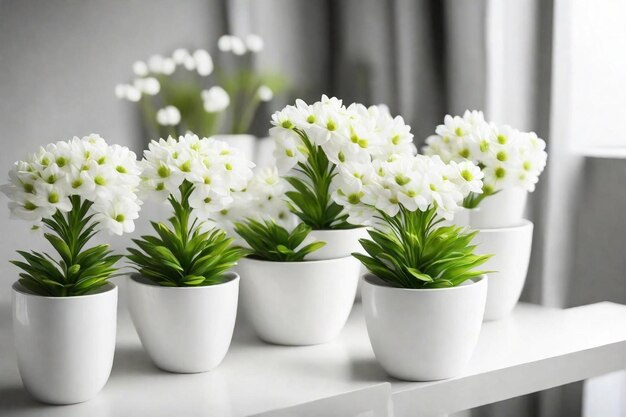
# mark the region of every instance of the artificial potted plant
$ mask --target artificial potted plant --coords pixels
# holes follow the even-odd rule
[[[436,134],[428,138],[424,152],[428,155],[438,155],[445,161],[473,161],[484,173],[482,194],[470,193],[463,202],[465,209],[456,220],[459,224],[466,224],[480,231],[476,238],[480,250],[495,254],[485,266],[495,272],[489,276],[490,280],[485,319],[493,320],[505,317],[513,310],[521,294],[527,273],[531,252],[533,223],[523,218],[527,194],[533,191],[546,164],[545,142],[533,132],[523,132],[506,125],[502,126],[485,121],[482,111],[466,111],[463,116],[446,116],[443,124],[437,127]]]
[[[112,253],[107,244],[86,247],[92,238],[102,229],[118,235],[133,231],[140,207],[135,191],[139,180],[135,154],[123,147],[117,145],[109,146],[99,135],[93,135],[50,144],[16,164],[10,172],[10,182],[1,189],[9,197],[11,213],[18,218],[34,222],[33,229],[44,231],[43,236],[58,254],[18,251],[24,260],[11,262],[22,270],[19,280],[13,284],[13,328],[20,375],[27,390],[38,400],[54,404],[68,404],[82,402],[93,398],[107,382],[113,362],[116,333],[117,287],[108,280],[116,273],[115,263],[123,256]]]
[[[477,342],[481,327],[488,285],[484,273],[476,269],[488,259],[488,255],[477,255],[472,240],[476,233],[454,225],[442,225],[444,218],[449,219],[469,192],[481,192],[480,169],[469,162],[445,164],[437,157],[397,156],[391,161],[375,161],[373,165],[363,165],[357,178],[348,169],[340,168],[339,183],[334,195],[335,201],[346,208],[349,220],[357,224],[370,219],[369,238],[360,239],[365,252],[354,254],[370,272],[363,277],[362,299],[369,338],[378,362],[391,376],[408,380],[434,380],[456,376],[469,361]]]
[[[171,56],[152,55],[147,61],[138,61],[133,64],[134,79],[132,83],[116,85],[115,92],[118,98],[138,103],[145,128],[151,137],[162,137],[183,135],[189,131],[205,137],[214,136],[241,150],[246,158],[254,161],[257,151],[257,140],[250,132],[250,127],[261,103],[271,101],[275,93],[284,87],[284,82],[279,75],[261,73],[256,67],[256,55],[264,49],[263,39],[256,35],[252,34],[242,38],[226,34],[220,37],[217,44],[219,53],[213,56],[203,49],[198,49],[192,52],[182,48],[176,49]]]
[[[359,264],[349,257],[312,261],[305,260],[306,256],[322,248],[326,243],[308,238],[311,228],[291,213],[285,199],[286,181],[280,178],[276,169],[264,169],[251,180],[244,193],[240,193],[234,205],[222,218],[228,229],[233,231],[249,254],[236,265],[241,277],[241,294],[242,306],[259,337],[267,342],[285,345],[310,345],[328,342],[336,337],[344,326],[352,307],[358,282]]]
[[[409,127],[400,116],[392,117],[387,110],[379,106],[366,107],[358,103],[345,107],[340,99],[323,96],[320,101],[310,105],[299,99],[295,105],[286,107],[272,116],[270,135],[276,140],[275,158],[280,173],[284,176],[293,189],[286,193],[293,212],[306,224],[312,228],[311,237],[327,243],[325,247],[309,255],[308,259],[315,260],[344,257],[361,248],[357,239],[366,236],[365,226],[349,224],[344,209],[331,198],[339,166],[357,171],[362,164],[370,164],[374,161],[392,159],[399,155],[413,155],[415,151]]]
[[[156,234],[134,239],[135,248],[129,248],[129,259],[138,273],[131,276],[129,283],[129,311],[143,346],[154,363],[160,368],[171,372],[186,373],[204,372],[215,368],[224,358],[230,345],[236,317],[239,282],[238,275],[230,271],[243,253],[222,230],[214,227],[210,221],[214,213],[227,209],[232,200],[231,193],[245,187],[252,174],[251,168],[253,164],[224,142],[189,135],[151,142],[140,164],[142,168],[142,186],[148,196],[167,201],[173,210],[169,223],[151,222]]]

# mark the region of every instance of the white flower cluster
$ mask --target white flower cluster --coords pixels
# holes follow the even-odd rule
[[[189,71],[195,71],[199,75],[205,77],[211,75],[214,69],[214,64],[211,56],[205,49],[197,49],[192,53],[182,47],[174,51],[171,57],[166,57],[159,55],[152,55],[146,62],[142,61],[138,61],[133,64],[133,72],[137,78],[135,78],[132,84],[118,84],[115,88],[115,93],[118,98],[134,102],[139,101],[143,95],[154,96],[160,92],[161,86],[159,82],[155,76],[162,75],[168,76],[173,74],[177,68],[182,66]]]
[[[141,189],[148,194],[164,200],[171,194],[178,195],[180,185],[186,180],[195,187],[188,201],[199,219],[210,219],[212,215],[226,209],[232,204],[234,193],[244,189],[253,175],[252,168],[254,164],[242,156],[238,150],[229,146],[226,142],[213,139],[201,138],[195,135],[188,134],[177,139],[170,137],[166,140],[152,141],[148,150],[144,151],[144,159],[139,163],[142,169],[141,180]]]
[[[206,90],[202,90],[201,95],[205,111],[209,113],[218,113],[224,111],[230,104],[230,98],[228,94],[222,87],[218,86],[214,86]]]
[[[181,116],[180,112],[177,107],[170,105],[157,111],[156,116],[157,123],[163,126],[175,126],[179,124],[181,120]]]
[[[469,160],[479,165],[484,173],[484,190],[488,195],[504,188],[515,187],[520,187],[532,192],[546,164],[547,156],[545,151],[546,143],[533,132],[522,132],[507,125],[501,126],[485,121],[483,113],[478,111],[466,111],[463,117],[446,115],[443,123],[436,128],[436,135],[429,137],[423,150],[426,155],[438,155],[445,161],[460,161]]]
[[[342,205],[349,215],[348,222],[355,224],[364,224],[376,217],[378,211],[394,216],[399,212],[401,206],[410,211],[425,211],[430,207],[435,207],[441,217],[451,219],[455,211],[462,207],[463,199],[471,192],[481,193],[483,172],[477,166],[469,161],[444,163],[438,156],[430,157],[422,155],[413,156],[405,154],[397,156],[391,160],[376,160],[371,163],[349,163],[340,165],[333,198],[336,203]]]
[[[352,163],[368,164],[372,161],[379,160],[385,161],[392,160],[399,155],[414,155],[413,135],[401,116],[392,117],[384,106],[367,107],[356,103],[346,107],[338,98],[330,98],[324,95],[320,101],[310,105],[301,100],[297,100],[295,106],[289,106],[273,114],[270,134],[275,140],[276,146],[274,155],[280,172],[286,173],[299,162],[304,162],[309,155],[299,132],[307,135],[312,143],[321,147],[331,162],[337,165]]]
[[[254,34],[250,34],[243,38],[232,35],[222,35],[218,40],[218,49],[223,52],[231,52],[236,55],[240,56],[246,54],[246,52],[258,53],[262,51],[264,47],[264,40],[259,36]]]
[[[238,237],[234,231],[234,222],[241,222],[248,218],[261,221],[268,220],[273,220],[280,225],[290,230],[297,225],[299,219],[290,211],[285,199],[285,192],[289,189],[286,181],[280,177],[275,167],[266,167],[255,174],[245,189],[234,194],[234,201],[228,210],[222,210],[216,218],[216,222],[233,237]]]
[[[92,134],[81,139],[76,137],[68,141],[62,141],[42,147],[24,161],[17,161],[9,173],[10,183],[2,186],[2,192],[12,200],[9,205],[13,216],[23,219],[38,222],[53,215],[57,210],[67,212],[73,209],[69,197],[75,195],[93,203],[94,220],[98,221],[100,229],[105,229],[114,234],[120,235],[134,230],[134,221],[138,216],[141,204],[135,192],[139,183],[139,169],[135,154],[127,148],[117,145],[109,145],[98,135]]]

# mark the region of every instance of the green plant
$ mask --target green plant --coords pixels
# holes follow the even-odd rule
[[[157,236],[143,236],[139,239],[132,239],[139,249],[128,248],[129,253],[128,258],[133,264],[135,269],[143,276],[162,286],[204,286],[218,284],[224,281],[226,272],[231,269],[246,251],[232,245],[233,238],[228,238],[224,231],[217,229],[202,232],[202,223],[197,219],[191,220],[192,209],[189,204],[189,198],[194,189],[194,185],[186,180],[180,186],[180,201],[170,194],[168,200],[174,211],[174,216],[168,220],[172,227],[162,222],[151,222]]]
[[[47,253],[17,251],[26,261],[10,261],[25,272],[20,273],[19,283],[25,288],[38,295],[59,297],[83,295],[93,291],[103,286],[116,270],[113,265],[123,256],[114,254],[108,249],[110,245],[102,244],[83,250],[88,241],[97,233],[96,228],[98,223],[92,220],[94,214],[89,214],[89,210],[93,204],[91,201],[81,201],[79,196],[74,195],[70,197],[72,208],[66,214],[58,210],[49,218],[43,218],[42,222],[51,233],[44,233],[44,236],[60,256],[60,260],[55,259]]]
[[[363,263],[369,271],[391,285],[404,288],[437,288],[457,286],[469,279],[475,278],[486,272],[475,269],[489,259],[491,255],[474,255],[475,245],[470,244],[477,231],[467,233],[462,227],[441,225],[442,219],[437,217],[435,208],[430,208],[426,211],[410,211],[401,206],[398,214],[392,217],[383,212],[379,212],[379,219],[388,227],[388,231],[368,230],[371,239],[360,239],[361,244],[369,256],[357,253],[352,254]]]
[[[323,247],[326,243],[320,241],[314,242],[298,249],[311,231],[311,227],[303,223],[301,223],[290,232],[272,220],[259,221],[252,219],[247,219],[246,221],[235,223],[235,230],[248,244],[251,248],[251,257],[264,260],[282,262],[294,262],[303,261],[305,256]]]
[[[358,227],[347,222],[348,215],[344,212],[343,207],[333,201],[331,197],[330,185],[336,173],[336,165],[332,164],[321,147],[313,144],[307,134],[302,130],[294,128],[295,132],[300,136],[307,150],[307,162],[299,162],[294,170],[303,176],[289,176],[285,178],[295,190],[286,192],[286,196],[289,198],[291,210],[306,224],[317,230],[328,229],[346,229]]]

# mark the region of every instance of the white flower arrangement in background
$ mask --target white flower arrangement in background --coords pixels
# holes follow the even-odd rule
[[[474,208],[485,198],[505,188],[516,187],[522,188],[530,192],[534,191],[536,183],[546,164],[547,157],[545,142],[533,132],[523,132],[506,125],[501,126],[485,120],[482,112],[467,110],[462,117],[447,115],[444,119],[444,123],[436,128],[436,134],[428,137],[423,152],[427,155],[438,155],[445,161],[471,161],[479,166],[484,174],[483,194],[470,194],[463,205],[468,208]]]
[[[45,230],[44,236],[56,250],[60,258],[56,260],[46,253],[17,251],[25,260],[12,262],[22,270],[20,284],[33,293],[48,296],[72,296],[86,294],[106,284],[107,280],[116,271],[115,264],[122,256],[113,254],[105,243],[85,250],[85,245],[101,229],[117,235],[134,231],[134,220],[138,218],[141,203],[136,194],[139,181],[139,169],[135,154],[125,147],[107,144],[99,135],[92,134],[81,139],[77,137],[67,141],[61,141],[47,145],[25,159],[17,162],[9,173],[10,182],[0,189],[11,200],[9,206],[12,216],[33,222],[33,228]]]
[[[335,183],[336,187],[333,193],[333,200],[347,210],[349,222],[356,225],[372,222],[381,212],[392,218],[397,215],[403,208],[411,212],[418,210],[424,212],[433,208],[438,216],[449,220],[462,206],[463,200],[472,192],[481,194],[483,174],[478,166],[469,161],[444,163],[438,156],[411,155],[405,154],[396,156],[389,160],[376,160],[371,163],[353,163],[340,165]]]
[[[276,142],[275,157],[280,172],[295,189],[286,193],[296,213],[306,224],[315,229],[328,229],[352,227],[346,220],[347,214],[332,200],[331,195],[336,187],[338,168],[358,171],[361,164],[370,166],[377,161],[392,161],[403,155],[413,156],[416,152],[410,128],[400,116],[392,117],[385,107],[374,106],[368,107],[358,104],[352,104],[346,108],[340,99],[323,96],[320,101],[310,105],[299,99],[295,105],[286,107],[272,116],[272,127],[269,132]]]
[[[209,52],[203,49],[192,51],[182,48],[175,49],[171,56],[152,55],[145,61],[136,61],[132,67],[135,78],[131,83],[117,85],[114,90],[117,98],[139,103],[144,123],[150,135],[159,137],[178,136],[189,131],[207,137],[220,133],[247,133],[261,103],[272,100],[275,93],[283,89],[284,83],[281,77],[270,74],[262,74],[256,69],[255,56],[264,49],[264,41],[257,35],[250,34],[243,39],[232,35],[224,35],[217,40],[219,53],[215,61]],[[230,128],[224,128],[229,122]]]
[[[285,180],[280,177],[275,167],[266,167],[256,173],[243,190],[233,194],[233,201],[229,208],[215,214],[214,218],[218,226],[226,231],[228,235],[233,237],[238,244],[246,246],[245,241],[235,233],[235,223],[250,220],[261,222],[270,221],[288,230],[293,230],[299,222],[298,218],[292,213],[286,201],[285,194],[289,186]]]

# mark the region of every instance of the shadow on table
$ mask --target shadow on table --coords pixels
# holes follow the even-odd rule
[[[160,374],[164,372],[155,366],[141,346],[141,345],[137,346],[117,346],[116,349],[110,380],[116,379],[117,377],[140,376]]]

